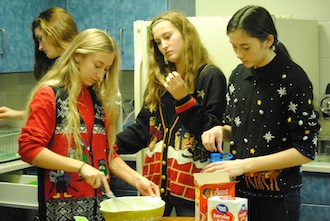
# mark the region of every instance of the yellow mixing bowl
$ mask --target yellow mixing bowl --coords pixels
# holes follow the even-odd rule
[[[106,221],[157,221],[161,219],[163,215],[165,207],[165,203],[160,197],[140,196],[127,196],[121,197],[113,198],[105,200],[100,203],[100,210],[104,217]]]

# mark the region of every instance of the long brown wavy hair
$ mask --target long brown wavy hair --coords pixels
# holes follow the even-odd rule
[[[204,64],[208,64],[212,63],[209,57],[208,52],[202,43],[199,35],[196,29],[184,14],[178,11],[170,11],[166,11],[152,20],[150,27],[148,46],[148,72],[149,79],[145,93],[145,104],[150,111],[156,110],[161,101],[161,98],[166,91],[163,85],[167,74],[175,69],[175,65],[169,61],[165,63],[164,57],[159,50],[152,33],[153,27],[160,22],[165,20],[170,22],[178,29],[182,36],[184,43],[181,56],[184,64],[183,73],[179,73],[183,79],[187,86],[189,93],[193,93],[195,86],[195,81],[198,74],[198,69]]]
[[[78,33],[78,30],[75,22],[72,16],[65,10],[61,8],[57,7],[52,7],[41,12],[37,18],[33,21],[31,26],[34,43],[34,77],[38,80],[43,76],[54,63],[56,59],[49,59],[44,52],[38,50],[39,43],[34,33],[35,28],[40,28],[44,35],[51,44],[55,47],[62,51],[64,51],[69,43],[71,42]]]

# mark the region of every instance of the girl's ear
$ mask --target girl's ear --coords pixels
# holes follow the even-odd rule
[[[268,44],[267,42],[268,49],[269,48],[271,48],[273,46],[274,42],[274,36],[271,34],[270,33],[267,37]]]
[[[78,64],[79,64],[82,56],[81,54],[75,54],[74,57],[75,62]]]

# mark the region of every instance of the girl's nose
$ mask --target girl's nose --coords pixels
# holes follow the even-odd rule
[[[38,49],[39,51],[43,51],[43,49],[42,44],[39,44]]]
[[[100,81],[101,78],[102,80],[105,74],[105,71],[100,71],[97,73],[97,77]]]
[[[236,54],[237,58],[241,59],[241,57],[242,59],[244,55],[242,51],[243,50],[238,50],[240,49],[236,50]]]
[[[164,49],[168,47],[168,46],[167,42],[163,41],[161,43],[161,47]]]

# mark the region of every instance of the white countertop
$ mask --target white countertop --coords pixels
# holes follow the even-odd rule
[[[330,173],[330,163],[328,162],[321,162],[311,161],[313,162],[307,163],[302,165],[302,171],[309,172],[313,172],[326,173]]]
[[[21,160],[16,160],[14,161],[3,163],[0,164],[0,174],[6,173],[31,167],[33,166]],[[309,163],[307,163],[302,165],[302,170],[306,172],[313,172],[326,173],[330,173],[330,163],[313,161]]]
[[[18,170],[20,170],[31,167],[33,166],[21,160],[15,160],[13,161],[2,163],[0,163],[0,174],[1,174]]]

